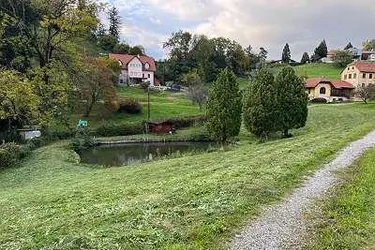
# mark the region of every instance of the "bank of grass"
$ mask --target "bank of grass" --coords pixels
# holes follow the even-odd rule
[[[327,64],[321,63],[317,64],[311,63],[313,64],[306,64],[294,67],[298,75],[302,76],[300,77],[316,78],[324,76],[330,79],[341,79],[341,72],[344,68],[339,67],[334,64]]]
[[[240,145],[210,153],[194,155],[130,166],[122,168],[101,169],[77,163],[77,156],[66,147],[66,143],[59,143],[37,150],[34,155],[16,168],[0,171],[0,248],[7,249],[197,249],[216,249],[225,248],[225,243],[251,218],[257,215],[261,207],[279,200],[289,191],[326,162],[334,157],[334,154],[348,143],[364,135],[374,128],[375,105],[352,104],[350,105],[322,105],[311,107],[307,127],[293,132],[295,137],[283,140],[276,140],[260,144],[242,130]]]
[[[318,227],[318,231],[317,236],[313,243],[307,248],[311,250],[330,249],[375,249],[375,156],[375,148],[367,153],[356,163],[342,175],[344,182],[340,188],[336,191],[336,195],[332,198],[322,201],[323,211],[322,217],[320,218],[321,222]]]
[[[104,107],[103,103],[98,103],[94,108],[89,118],[82,117],[83,111],[72,115],[70,122],[74,128],[80,118],[88,121],[89,127],[90,129],[94,129],[100,126],[104,123],[108,123],[109,122],[118,125],[129,123],[138,123],[147,120],[147,108],[148,104],[147,99],[147,92],[140,88],[136,87],[117,87],[117,92],[120,97],[133,99],[138,101],[142,105],[143,111],[141,114],[129,114],[110,112]],[[163,92],[155,91],[150,91],[150,120],[156,120],[180,117],[194,116],[205,113],[204,111],[199,109],[199,107],[191,102],[184,93],[172,93],[167,91]]]

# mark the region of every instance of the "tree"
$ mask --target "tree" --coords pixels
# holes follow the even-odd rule
[[[77,88],[79,91],[81,99],[85,102],[85,109],[84,116],[88,118],[92,110],[99,100],[103,100],[107,108],[112,111],[118,109],[118,100],[114,86],[112,80],[112,74],[111,70],[107,65],[107,63],[104,59],[91,57],[84,57],[81,62],[81,69],[76,77]]]
[[[129,54],[129,52],[131,48],[128,44],[124,43],[119,43],[114,46],[113,53],[124,54]]]
[[[362,99],[365,104],[367,104],[369,100],[374,100],[375,98],[375,85],[371,84],[368,85],[359,87],[358,86],[356,93],[357,96]]]
[[[310,58],[307,52],[304,52],[303,56],[302,57],[301,62],[302,64],[306,64],[306,63],[310,62]]]
[[[345,46],[344,50],[349,50],[355,47],[350,43],[352,42],[350,42]]]
[[[194,104],[198,104],[201,110],[203,105],[206,101],[207,97],[207,89],[204,83],[198,73],[196,69],[184,75],[183,79],[184,83],[188,86],[187,96]]]
[[[260,47],[260,51],[258,55],[260,59],[260,60],[264,62],[267,58],[268,52],[264,47]]]
[[[207,105],[207,128],[212,138],[218,141],[224,142],[233,137],[239,135],[241,124],[241,96],[235,74],[227,68],[220,73],[216,82],[210,87]]]
[[[314,56],[312,58],[316,61],[317,61],[323,58],[327,57],[328,51],[327,47],[326,42],[324,39],[314,51]]]
[[[109,31],[108,29],[109,35],[110,35],[115,38],[117,42],[120,40],[120,32],[121,18],[119,14],[119,12],[116,7],[111,7],[108,12],[109,26]]]
[[[115,48],[118,43],[117,39],[111,35],[107,34],[99,38],[99,46],[104,50],[108,52],[113,52]]]
[[[351,52],[350,51],[342,50],[339,50],[335,51],[334,55],[332,59],[333,59],[334,63],[341,67],[344,67],[351,63],[353,61],[353,57]]]
[[[367,40],[362,43],[363,49],[363,50],[367,51],[371,51],[375,50],[375,39],[369,39]]]
[[[14,71],[6,70],[0,70],[0,120],[9,120],[18,121],[23,124],[27,124],[31,125],[37,118],[38,120],[40,114],[38,109],[39,105],[39,98],[36,92],[32,82],[27,79],[23,77],[18,73]]]
[[[243,100],[243,117],[245,126],[248,131],[259,137],[264,141],[270,133],[275,132],[279,129],[280,114],[278,109],[277,96],[277,91],[273,74],[268,68],[262,68],[256,76],[254,80],[249,84],[245,92]]]
[[[283,133],[285,137],[289,137],[289,130],[304,127],[306,123],[308,112],[308,98],[306,92],[305,86],[303,82],[296,74],[293,68],[289,67],[283,67],[277,76],[275,82],[276,90],[278,94],[276,99],[278,111],[280,119],[278,122],[279,128]]]
[[[283,49],[282,56],[282,62],[285,63],[289,63],[291,60],[291,53],[290,48],[288,43],[287,42]]]
[[[129,54],[134,55],[145,55],[145,50],[142,46],[138,45],[137,46],[131,47],[129,50]]]

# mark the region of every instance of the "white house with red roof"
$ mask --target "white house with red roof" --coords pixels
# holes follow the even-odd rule
[[[119,61],[120,65],[122,66],[122,70],[119,79],[119,84],[138,84],[142,82],[149,82],[150,86],[154,86],[158,84],[158,82],[155,78],[156,66],[155,60],[151,57],[142,55],[143,56],[137,55],[138,56],[123,54],[114,54],[109,54],[109,58]]]

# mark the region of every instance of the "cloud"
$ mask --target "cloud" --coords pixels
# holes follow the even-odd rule
[[[126,39],[144,43],[145,48],[150,47],[152,51],[161,50],[161,43],[173,32],[183,29],[210,36],[224,36],[235,40],[246,46],[250,44],[255,48],[263,46],[269,50],[271,58],[275,59],[280,58],[282,49],[286,42],[290,44],[294,59],[298,61],[304,51],[311,53],[322,39],[326,39],[329,48],[340,48],[350,41],[359,47],[362,41],[372,36],[372,32],[375,21],[375,6],[372,0],[353,1],[349,0],[215,0],[171,0],[167,1],[157,0],[113,0],[112,2],[119,8],[127,27],[123,33]]]

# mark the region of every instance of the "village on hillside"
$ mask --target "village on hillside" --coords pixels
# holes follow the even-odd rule
[[[194,250],[303,249],[310,250],[375,249],[375,38],[365,36],[375,19],[370,1],[267,1],[245,0],[232,1],[200,0],[183,1],[65,0],[0,0],[0,249],[12,250],[27,249],[132,249]],[[330,13],[330,18],[321,18],[321,13]]]

